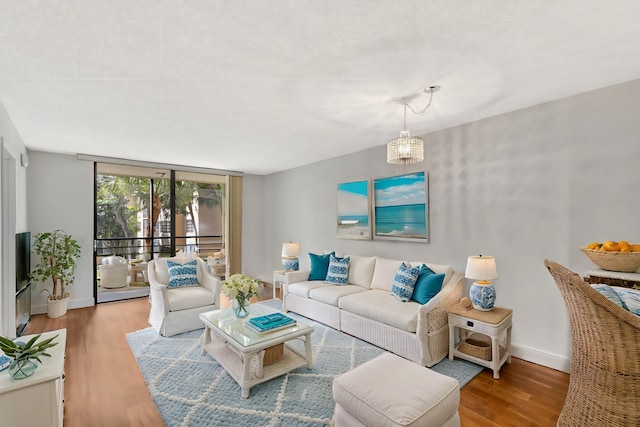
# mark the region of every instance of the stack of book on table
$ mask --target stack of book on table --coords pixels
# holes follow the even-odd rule
[[[257,333],[262,334],[276,331],[285,328],[293,326],[297,324],[297,321],[281,313],[273,313],[267,315],[251,318],[246,321],[246,325]]]

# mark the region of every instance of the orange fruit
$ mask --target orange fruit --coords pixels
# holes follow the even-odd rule
[[[613,241],[608,241],[603,244],[604,251],[617,251],[619,250],[618,243]]]
[[[631,252],[632,249],[631,248],[630,244],[626,241],[623,240],[618,243],[618,247],[620,252]]]
[[[632,247],[632,251],[635,252],[640,252],[640,244],[632,244],[631,247]]]
[[[588,249],[595,250],[599,249],[600,245],[601,246],[599,242],[593,242],[587,246]]]

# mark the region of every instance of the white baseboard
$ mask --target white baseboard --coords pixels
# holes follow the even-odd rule
[[[71,299],[68,304],[68,309],[82,308],[94,306],[94,298],[84,298],[82,299]],[[43,314],[47,313],[47,304],[39,304],[37,305],[32,305],[31,310],[31,314]]]
[[[543,352],[537,349],[519,344],[511,344],[511,352],[513,356],[530,362],[564,372],[569,373],[570,371],[570,359],[565,357],[554,354]]]

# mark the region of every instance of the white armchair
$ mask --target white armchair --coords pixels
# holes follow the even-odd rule
[[[197,257],[197,276],[199,285],[173,288],[169,288],[169,272],[167,264],[167,260],[182,264],[193,260],[189,258],[172,257],[153,260],[148,263],[148,277],[150,285],[150,294],[151,308],[148,323],[163,336],[169,336],[205,327],[199,319],[199,314],[220,308],[220,294],[221,282],[209,273],[206,263],[201,259]]]

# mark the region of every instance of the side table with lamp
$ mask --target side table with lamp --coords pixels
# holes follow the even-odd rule
[[[465,272],[465,277],[470,279],[477,280],[471,285],[470,292],[470,298],[474,308],[481,311],[489,311],[493,308],[496,298],[496,292],[490,280],[497,280],[497,272],[495,260],[494,256],[486,256],[481,255],[477,256],[469,256],[468,259]]]
[[[511,351],[512,309],[494,306],[496,298],[496,292],[490,280],[497,279],[497,270],[494,256],[469,256],[464,277],[475,280],[470,289],[470,301],[465,298],[459,303],[448,308],[449,335],[449,359],[453,360],[454,356],[492,369],[494,378],[498,380],[500,369],[504,363],[511,363]]]

